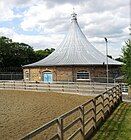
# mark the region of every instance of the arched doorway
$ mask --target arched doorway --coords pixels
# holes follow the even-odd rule
[[[29,71],[25,71],[24,75],[24,79],[27,81],[29,81]]]
[[[42,81],[44,81],[44,83],[52,83],[53,81],[53,76],[52,72],[48,71],[46,71],[42,73]]]

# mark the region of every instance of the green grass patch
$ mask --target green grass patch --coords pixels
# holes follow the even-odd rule
[[[131,103],[121,103],[120,105],[108,119],[103,125],[100,129],[95,135],[92,139],[93,140],[131,140]]]

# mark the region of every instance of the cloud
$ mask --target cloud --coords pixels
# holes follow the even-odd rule
[[[71,4],[73,9],[74,6],[76,6],[80,4],[84,4],[84,3],[88,1],[86,0],[44,0],[46,4],[47,7],[50,8],[51,8],[57,5],[61,5],[59,6],[66,4]]]
[[[1,0],[1,4],[2,3],[7,7],[11,7],[12,8],[18,6],[23,6],[24,7],[33,5],[38,1],[36,0]]]
[[[38,0],[0,0],[0,21],[13,21],[13,19],[21,18],[20,22],[18,25],[11,28],[1,27],[0,30],[0,34],[7,36],[11,38],[16,41],[24,42],[34,47],[34,49],[42,49],[50,47],[56,48],[61,42],[68,30],[70,23],[70,15],[72,12],[74,6],[78,17],[78,22],[82,30],[92,44],[103,53],[105,52],[105,43],[103,37],[107,37],[109,41],[109,54],[115,56],[119,56],[123,42],[129,38],[129,29],[128,31],[129,25],[129,0],[112,0],[108,1],[98,0],[93,1],[89,0]],[[32,34],[28,34],[28,32],[32,32]],[[37,34],[34,33],[36,30]],[[23,32],[16,32],[21,31]]]
[[[0,0],[0,21],[9,21],[14,19],[15,18],[19,18],[23,16],[24,15],[21,15],[17,13],[16,14],[13,10],[14,8],[16,9],[20,9],[26,7],[28,7],[33,5],[38,1],[36,0]]]
[[[60,43],[64,37],[64,36],[58,34],[57,36],[56,34],[48,35],[44,36],[43,34],[41,35],[27,35],[19,34],[12,29],[11,28],[7,28],[3,27],[5,28],[0,28],[0,36],[5,36],[12,39],[13,41],[18,42],[22,42],[28,44],[34,48],[35,50],[49,48],[56,48]]]
[[[96,13],[100,12],[109,11],[117,9],[120,7],[127,6],[125,5],[129,4],[129,0],[122,1],[120,0],[114,0],[116,1],[112,0],[108,1],[98,0],[93,1],[95,2],[89,1],[87,3],[87,12],[98,12]]]
[[[24,30],[31,30],[36,27],[41,30],[41,28],[46,28],[46,30],[50,29],[54,30],[54,27],[59,26],[59,25],[64,23],[67,22],[67,18],[70,14],[72,9],[72,6],[69,4],[67,4],[60,6],[53,7],[52,9],[48,9],[46,6],[46,5],[37,4],[37,5],[30,7],[28,11],[25,13],[23,21],[21,24],[21,28]]]
[[[0,36],[6,36],[10,38],[12,38],[15,33],[15,31],[13,29],[9,28],[2,27],[1,29],[0,27]]]
[[[58,46],[60,42],[59,42],[60,40],[61,42],[63,37],[59,35],[44,36],[42,35],[31,35],[33,36],[27,35],[22,35],[16,34],[12,37],[13,41],[20,42],[25,42],[31,46],[33,46],[33,47],[35,50],[49,48],[56,48],[56,46]]]
[[[8,7],[6,7],[4,1],[0,1],[0,19],[1,21],[8,20],[12,19],[14,16],[14,14],[12,10]]]

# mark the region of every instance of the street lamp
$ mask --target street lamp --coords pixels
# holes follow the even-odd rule
[[[106,45],[106,62],[107,60],[106,70],[107,82],[107,88],[108,86],[109,81],[108,78],[109,80],[108,76],[109,78],[108,73],[108,41],[106,37],[103,39],[105,39]]]
[[[130,36],[129,40],[131,43],[131,0],[130,1],[130,23],[129,32],[129,36]]]

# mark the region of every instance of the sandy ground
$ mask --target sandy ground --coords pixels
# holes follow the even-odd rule
[[[85,96],[73,95],[69,94],[51,93],[44,93],[29,91],[18,91],[0,90],[0,140],[14,140],[22,138],[24,135],[40,126],[53,119],[64,113],[77,106],[88,100],[90,97]]]

